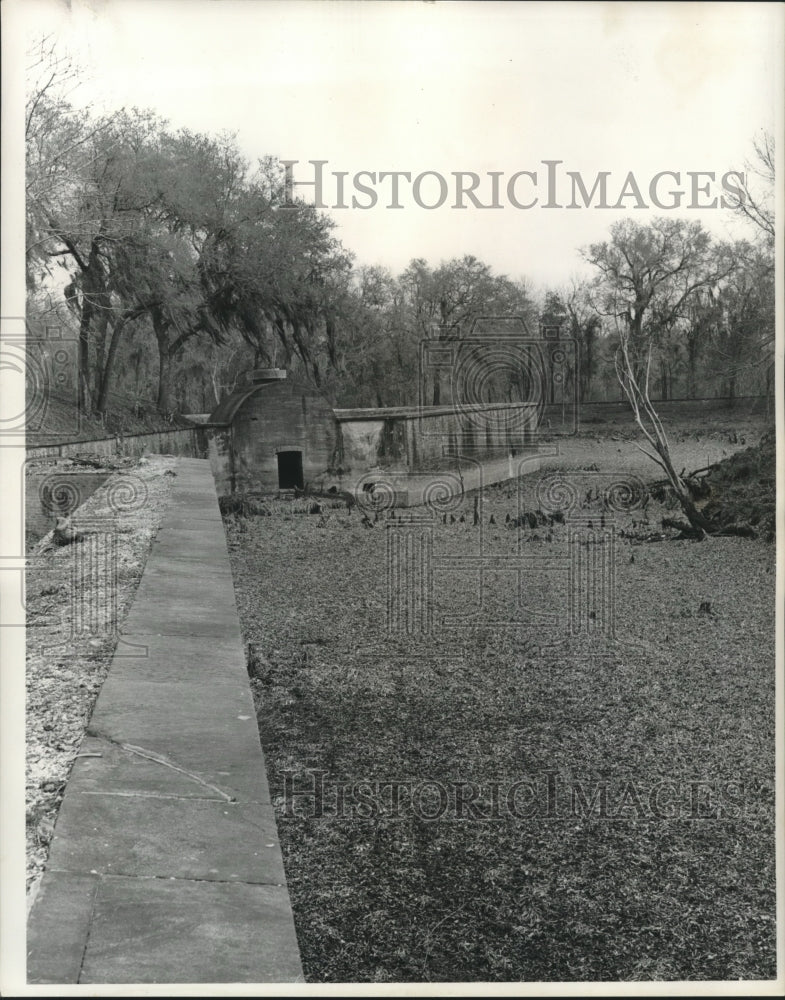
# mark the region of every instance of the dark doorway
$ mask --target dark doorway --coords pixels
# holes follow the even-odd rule
[[[303,489],[302,451],[284,451],[277,454],[278,465],[279,489]]]

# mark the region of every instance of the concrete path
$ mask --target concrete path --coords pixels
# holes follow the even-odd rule
[[[123,638],[97,702],[58,817],[48,866],[28,921],[28,983],[254,983],[302,981],[301,964],[245,664],[226,543],[208,461],[180,459],[171,504],[162,522],[123,632]],[[143,655],[128,655],[135,646]]]

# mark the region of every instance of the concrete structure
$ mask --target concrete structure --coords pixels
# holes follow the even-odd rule
[[[180,459],[171,504],[159,529],[116,653],[70,777],[56,825],[47,868],[28,923],[28,982],[32,984],[302,982],[301,964],[245,662],[228,555],[214,484],[206,460]]]
[[[439,481],[441,490],[469,490],[517,476],[522,460],[527,459],[526,471],[534,471],[534,424],[540,413],[533,403],[496,403],[468,406],[399,407],[375,409],[332,409],[320,395],[287,382],[284,373],[274,369],[252,374],[248,383],[221,403],[210,416],[211,436],[209,454],[219,494],[311,488],[321,490],[336,489],[361,495],[381,482],[395,494],[398,506],[422,503],[429,486]]]
[[[299,388],[286,379],[286,373],[277,368],[252,373],[248,383],[223,401],[212,413],[209,420],[210,431],[209,454],[219,495],[242,491],[270,492],[280,489],[304,488],[305,484],[321,483],[338,475],[340,458],[336,423],[330,405],[315,392]]]
[[[340,452],[344,475],[340,485],[359,496],[379,490],[389,495],[395,506],[413,506],[476,489],[534,471],[539,467],[534,441],[534,428],[537,412],[533,405],[516,403],[463,407],[452,406],[404,407],[373,409],[338,409],[333,412],[339,428]]]

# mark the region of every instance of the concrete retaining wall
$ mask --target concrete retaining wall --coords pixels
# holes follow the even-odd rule
[[[459,494],[534,471],[540,466],[533,449],[536,408],[533,404],[489,404],[465,409],[454,406],[340,410],[334,411],[340,434],[341,474],[335,482],[340,488],[353,493],[361,500],[370,493],[378,500],[383,494],[396,506],[412,506]]]
[[[341,432],[342,466],[349,473],[374,467],[430,471],[436,468],[453,466],[456,455],[499,458],[519,453],[532,445],[537,408],[530,404],[490,404],[485,406],[462,409],[454,406],[426,407],[403,407],[376,409],[339,409],[334,411]]]

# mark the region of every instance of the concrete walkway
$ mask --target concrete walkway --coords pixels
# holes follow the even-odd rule
[[[58,817],[48,866],[28,921],[28,983],[254,983],[302,981],[301,964],[245,664],[226,543],[209,463],[201,460],[180,459],[171,502],[158,533],[123,632],[123,638],[97,702]],[[142,655],[128,655],[132,643]]]

